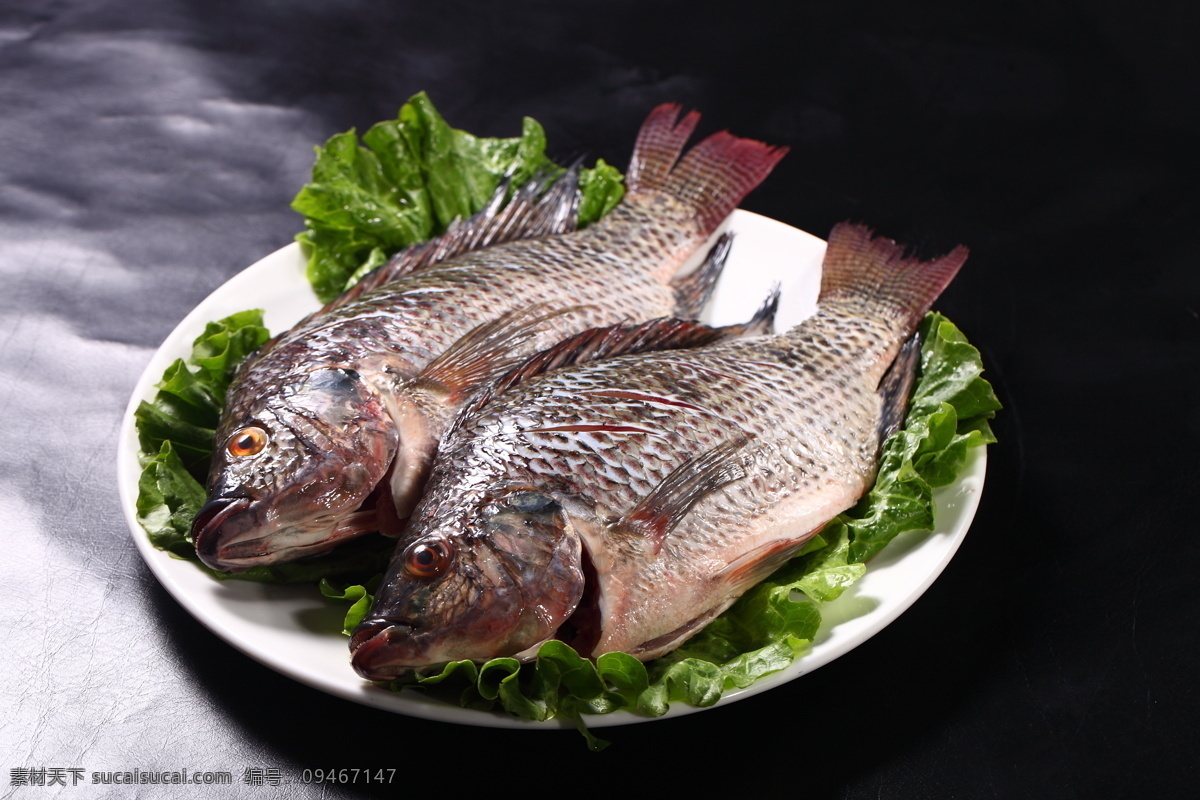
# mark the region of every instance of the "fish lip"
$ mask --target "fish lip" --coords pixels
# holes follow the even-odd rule
[[[220,528],[227,519],[246,510],[254,502],[250,497],[221,496],[210,499],[197,513],[192,526],[193,540],[197,555],[203,563],[213,569],[221,571],[232,571],[239,568],[235,565],[231,565],[222,556],[218,533]]]
[[[228,573],[242,572],[257,566],[271,565],[280,561],[280,553],[291,554],[284,560],[291,561],[311,555],[320,555],[338,544],[380,529],[377,520],[376,505],[373,492],[360,505],[331,527],[327,536],[314,542],[287,543],[282,547],[275,538],[279,530],[266,530],[252,539],[222,540],[220,529],[231,518],[238,514],[253,513],[260,519],[265,513],[262,501],[247,497],[225,496],[213,498],[197,513],[193,526],[193,540],[197,554],[203,563],[215,570]]]
[[[387,662],[389,655],[389,646],[394,640],[410,636],[417,628],[410,623],[380,618],[369,618],[363,620],[358,626],[351,637],[350,645],[352,666],[359,675],[369,681],[390,681],[413,671],[414,667]]]

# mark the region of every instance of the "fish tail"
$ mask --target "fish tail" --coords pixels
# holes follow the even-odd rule
[[[914,331],[921,319],[958,272],[968,255],[967,247],[959,246],[942,257],[926,260],[910,255],[905,247],[892,240],[876,236],[872,229],[861,224],[844,222],[836,225],[831,233],[822,269],[822,279],[819,303],[826,303],[832,300],[844,300],[863,305],[899,321],[906,332]]]
[[[695,215],[706,235],[714,230],[737,206],[746,195],[761,183],[787,152],[789,148],[772,146],[762,142],[738,137],[726,131],[716,133],[699,142],[680,158],[683,147],[700,118],[696,111],[679,118],[681,107],[675,104],[664,104],[650,114],[639,133],[626,179],[630,194],[659,191],[673,196],[695,207]]]
[[[700,114],[694,110],[679,118],[682,106],[672,103],[665,103],[655,108],[647,118],[640,129],[626,174],[626,186],[630,192],[660,188],[665,185],[672,167],[679,158],[684,146],[694,130],[700,118]]]

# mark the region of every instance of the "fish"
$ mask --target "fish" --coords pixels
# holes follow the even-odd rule
[[[816,314],[786,332],[728,339],[689,349],[607,356],[604,360],[550,360],[519,367],[466,407],[444,439],[427,484],[368,612],[350,636],[351,666],[368,681],[388,681],[449,661],[511,657],[527,661],[549,639],[560,639],[588,658],[617,650],[650,661],[678,647],[800,550],[828,522],[855,504],[873,486],[883,440],[903,422],[919,356],[918,323],[967,259],[965,246],[926,261],[862,224],[841,222],[829,235]]]
[[[683,269],[714,235],[722,221],[773,168],[788,150],[719,131],[683,152],[700,116],[667,103],[652,111],[638,132],[626,177],[627,194],[604,218],[582,230],[573,229],[578,198],[570,171],[555,183],[547,176],[522,188],[506,204],[504,185],[480,214],[454,224],[436,240],[406,249],[341,296],[263,346],[240,366],[229,388],[215,437],[206,501],[193,520],[192,535],[198,557],[211,569],[232,572],[324,554],[345,541],[374,531],[397,537],[424,481],[439,440],[469,396],[524,357],[570,335],[597,326],[664,317],[698,315],[724,263],[729,243],[718,240],[694,272]]]

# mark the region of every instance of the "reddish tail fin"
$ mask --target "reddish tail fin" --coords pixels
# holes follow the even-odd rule
[[[958,246],[945,256],[927,261],[906,254],[906,249],[892,240],[876,237],[871,229],[863,225],[851,223],[839,223],[831,232],[823,267],[820,300],[841,299],[861,300],[904,320],[909,330],[913,329],[957,273],[969,254],[966,247]]]
[[[644,188],[661,188],[665,183],[671,168],[678,159],[687,140],[694,130],[700,118],[700,114],[694,110],[678,120],[682,108],[679,104],[667,103],[656,107],[647,118],[640,129],[626,174],[626,185],[631,192]]]
[[[737,137],[724,131],[712,135],[697,144],[679,160],[679,154],[699,119],[699,114],[692,112],[677,120],[681,107],[674,104],[664,104],[650,114],[639,133],[626,179],[630,193],[653,190],[664,191],[697,207],[697,217],[705,230],[711,231],[764,179],[788,151],[787,147],[774,147],[761,142]]]

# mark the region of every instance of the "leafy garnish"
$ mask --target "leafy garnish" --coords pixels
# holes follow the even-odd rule
[[[138,518],[155,546],[181,557],[195,557],[191,531],[192,520],[206,499],[203,485],[211,456],[212,442],[226,391],[238,364],[270,337],[262,322],[262,310],[247,310],[208,324],[194,343],[189,359],[177,359],[165,371],[152,402],[142,401],[135,411],[142,471],[139,481],[139,494],[136,504]]]
[[[269,333],[262,323],[262,311],[257,309],[240,312],[207,325],[203,333],[194,341],[192,353],[186,361],[179,358],[166,369],[153,402],[142,401],[135,412],[139,442],[143,456],[160,454],[167,441],[190,475],[198,481],[205,479],[211,454],[212,440],[228,386],[238,366],[252,352],[269,339]]]

